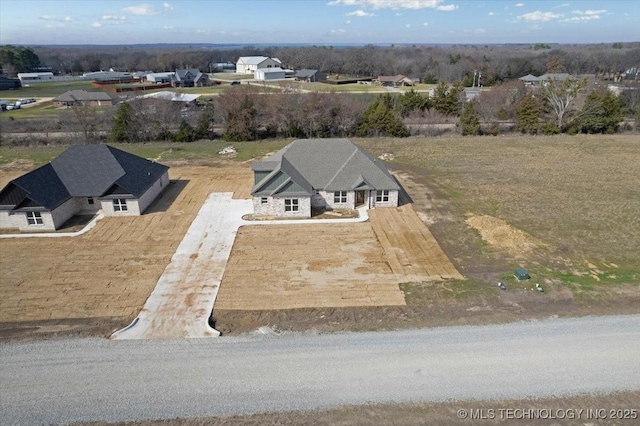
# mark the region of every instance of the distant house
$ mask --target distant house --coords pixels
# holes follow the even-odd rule
[[[254,73],[254,80],[270,80],[285,79],[285,71],[277,66],[273,68],[263,68],[257,69]]]
[[[21,81],[18,79],[9,78],[2,76],[0,76],[0,90],[5,90],[16,89],[21,87]]]
[[[156,99],[177,102],[190,103],[194,103],[202,95],[196,94],[178,93],[166,91],[161,91],[143,95],[136,98],[143,99]]]
[[[376,79],[378,83],[384,86],[391,86],[395,87],[404,86],[413,86],[415,83],[413,79],[404,76],[404,75],[399,74],[395,76],[380,76]]]
[[[247,57],[240,57],[236,64],[236,73],[243,74],[254,74],[256,70],[261,69],[279,67],[283,66],[280,60],[276,58],[271,58],[263,56],[249,56]]]
[[[31,73],[18,73],[17,76],[23,86],[26,84],[44,82],[49,82],[54,80],[54,76],[52,72],[35,72]]]
[[[537,77],[530,74],[519,78],[519,80],[524,82],[527,85],[540,86],[546,83],[550,78],[557,81],[561,81],[565,80],[571,76],[567,73],[549,73]]]
[[[325,209],[343,208],[348,209],[358,208],[397,207],[400,187],[381,161],[367,153],[347,139],[306,139],[293,142],[263,161],[253,162],[254,184],[252,190],[254,213],[258,215],[304,217],[311,217],[312,208]]]
[[[145,78],[147,82],[159,84],[171,83],[173,77],[175,73],[173,72],[162,72],[160,73],[151,73],[147,74],[144,78]]]
[[[177,69],[172,77],[171,83],[175,87],[202,87],[210,85],[208,75],[201,72],[197,69]]]
[[[94,106],[114,105],[117,101],[119,99],[106,92],[98,91],[76,90],[70,90],[53,99],[54,106],[71,106],[75,105]]]
[[[129,72],[120,72],[111,70],[109,71],[101,71],[84,73],[82,77],[86,80],[97,81],[124,80],[130,80],[134,78],[133,74]]]
[[[0,193],[0,228],[15,229],[26,231],[55,230],[76,214],[90,214],[102,210],[105,216],[125,216],[140,215],[157,197],[169,183],[168,167],[137,156],[107,145],[76,145],[69,148],[50,162],[32,171],[9,182]]]
[[[308,69],[303,69],[298,71],[294,75],[294,77],[297,81],[312,82],[326,81],[327,75],[316,70]]]

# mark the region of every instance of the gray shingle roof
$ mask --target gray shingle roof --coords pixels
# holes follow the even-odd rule
[[[68,91],[53,99],[53,101],[63,102],[90,101],[113,101],[113,97],[106,92],[81,90],[72,90]]]
[[[315,189],[331,191],[363,189],[388,190],[399,190],[399,186],[381,161],[363,150],[347,139],[302,139],[293,142],[263,161],[252,163],[252,170],[278,170],[272,167],[277,164],[278,169],[283,171],[302,187],[308,189],[307,183]],[[256,184],[253,189],[252,194],[257,195],[266,182],[267,177]],[[299,177],[294,176],[294,171],[298,173]]]
[[[294,77],[301,78],[309,78],[315,75],[318,71],[319,70],[306,69],[302,69],[298,71],[297,71]]]
[[[18,208],[28,200],[31,206],[36,205],[52,210],[71,197],[96,197],[105,196],[116,188],[120,194],[129,194],[137,198],[146,192],[166,171],[168,167],[107,145],[73,145],[48,164],[32,171],[10,182],[0,194],[0,206]],[[15,191],[16,186],[21,191]]]

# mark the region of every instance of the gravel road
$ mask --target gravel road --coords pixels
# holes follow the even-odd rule
[[[251,336],[232,338],[140,341],[114,341],[94,339],[74,339],[8,344],[0,347],[0,424],[35,424],[98,420],[106,421],[211,416],[226,414],[321,408],[369,402],[397,402],[540,397],[640,389],[640,315],[629,315],[529,321],[502,325],[456,327],[369,333],[351,333],[327,335],[296,334]]]

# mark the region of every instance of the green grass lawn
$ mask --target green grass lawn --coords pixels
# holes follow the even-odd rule
[[[72,81],[70,82],[54,82],[36,83],[32,84],[28,87],[23,87],[19,89],[3,92],[3,99],[11,99],[15,100],[21,98],[32,97],[36,98],[49,97],[55,97],[69,90],[83,89],[86,90],[94,90],[89,81]]]

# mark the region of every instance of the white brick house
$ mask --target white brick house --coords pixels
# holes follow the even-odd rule
[[[90,214],[102,210],[105,216],[125,216],[140,215],[169,184],[168,167],[137,156],[107,145],[76,145],[69,148],[49,163],[11,181],[0,193],[0,228],[9,228],[24,231],[51,231],[57,229],[73,216],[77,214]]]
[[[294,217],[311,217],[313,208],[332,210],[337,208],[352,209],[358,208],[397,207],[400,187],[381,161],[367,153],[347,139],[307,139],[295,141],[263,161],[253,162],[252,167],[254,174],[253,198],[254,214],[259,215]]]

